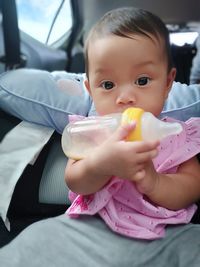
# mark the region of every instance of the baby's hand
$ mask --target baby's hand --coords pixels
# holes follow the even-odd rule
[[[145,164],[145,166],[142,174],[138,179],[138,174],[135,175],[135,177],[133,177],[132,181],[134,181],[137,188],[139,192],[148,196],[152,194],[156,189],[157,186],[159,182],[159,173],[157,173],[151,160]]]
[[[134,128],[135,127],[135,123],[123,126],[120,126],[116,132],[107,140],[100,146],[96,150],[94,154],[94,158],[98,158],[97,168],[105,175],[116,176],[134,181],[142,179],[146,173],[145,169],[145,165],[154,158],[157,154],[157,147],[160,143],[157,141],[138,141],[132,142],[126,141],[127,137]]]

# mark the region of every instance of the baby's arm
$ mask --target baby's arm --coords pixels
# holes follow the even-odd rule
[[[96,192],[100,189],[109,181],[112,176],[124,177],[128,179],[131,176],[137,177],[139,179],[145,175],[144,169],[144,163],[147,162],[157,155],[157,150],[158,142],[128,142],[124,141],[130,132],[130,131],[134,129],[135,125],[129,125],[121,127],[107,140],[101,145],[93,149],[92,154],[83,159],[77,161],[69,160],[66,168],[65,176],[65,180],[68,186],[72,191],[82,195],[89,194]]]
[[[159,205],[172,210],[176,210],[184,208],[200,199],[200,165],[196,157],[195,157],[180,165],[176,174],[157,174],[152,164],[150,162],[146,167],[146,177],[135,183],[139,191],[147,196],[150,200]],[[149,184],[152,183],[152,185]]]

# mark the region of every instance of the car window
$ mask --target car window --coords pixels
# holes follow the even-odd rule
[[[41,0],[43,1],[37,0],[16,0],[17,9],[18,15],[18,22],[20,30],[28,34],[39,41],[46,44],[51,45],[57,41],[67,32],[68,32],[72,25],[72,18],[70,0]]]

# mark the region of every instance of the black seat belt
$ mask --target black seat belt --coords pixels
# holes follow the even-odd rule
[[[1,62],[5,63],[5,68],[6,70],[19,68],[19,67],[23,67],[25,64],[25,60],[22,56],[20,52],[20,40],[18,24],[17,12],[15,0],[1,0],[1,4],[3,28],[4,42],[4,47],[5,55],[0,58]]]

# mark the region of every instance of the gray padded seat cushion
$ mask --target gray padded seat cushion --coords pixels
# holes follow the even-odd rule
[[[40,184],[39,193],[39,202],[41,203],[54,204],[70,204],[69,200],[68,199],[68,189],[65,183],[64,178],[64,173],[67,161],[67,159],[62,150],[60,143],[60,139],[56,138],[51,147],[49,153],[44,169],[41,180]]]

